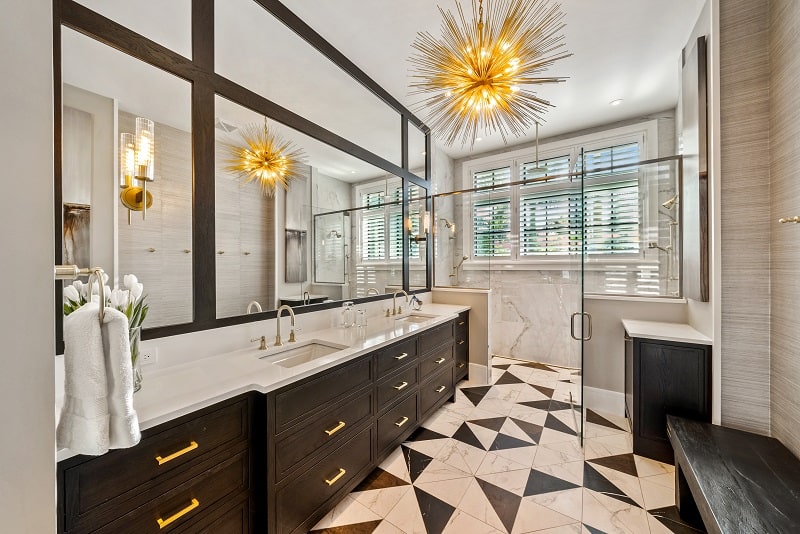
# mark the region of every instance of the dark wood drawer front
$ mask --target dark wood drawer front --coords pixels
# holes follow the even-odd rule
[[[453,380],[452,367],[449,367],[431,379],[420,387],[420,411],[422,415],[422,420],[424,420],[426,415],[434,409],[441,405],[445,400],[453,394]]]
[[[442,369],[451,365],[453,358],[453,345],[452,344],[440,348],[423,358],[420,362],[420,381],[423,382],[427,380],[431,375],[437,373]]]
[[[206,511],[212,508],[215,503],[228,496],[246,491],[249,487],[249,469],[248,452],[244,451],[214,466],[201,475],[167,493],[156,498],[144,505],[96,531],[99,534],[153,534],[161,532],[198,532],[206,523]]]
[[[322,447],[346,437],[362,422],[372,416],[373,393],[371,388],[350,401],[321,416],[315,421],[304,428],[293,431],[287,439],[281,440],[276,444],[276,467],[275,471],[277,480],[281,480],[292,468]]]
[[[120,514],[132,509],[124,503],[130,498],[142,493],[141,485],[145,483],[158,484],[154,479],[167,481],[177,468],[199,460],[209,452],[222,445],[246,439],[248,435],[248,400],[242,400],[179,425],[146,437],[136,447],[111,452],[65,470],[63,476],[65,492],[65,524],[67,528],[97,507],[119,497],[116,507]]]
[[[455,325],[455,336],[457,341],[460,339],[468,339],[469,327],[468,310],[459,314],[458,318]]]
[[[416,389],[418,382],[418,367],[415,365],[385,380],[377,386],[378,411],[379,412],[389,405],[409,392]]]
[[[353,392],[372,380],[370,358],[366,357],[337,369],[324,372],[318,377],[296,386],[290,386],[278,392],[275,396],[275,403],[276,433],[280,433],[308,416],[310,412],[327,407],[334,401]]]
[[[417,422],[418,404],[418,395],[414,393],[394,407],[378,419],[377,437],[379,454],[388,447],[393,445],[411,430],[416,427]]]
[[[212,523],[205,525],[205,521],[197,526],[200,530],[195,531],[187,530],[187,532],[197,532],[197,534],[248,534],[252,531],[251,522],[251,513],[249,503],[249,499],[240,499],[234,506],[212,515],[214,516],[206,519]]]
[[[420,354],[425,355],[430,351],[444,344],[452,342],[454,335],[454,321],[449,321],[448,323],[435,327],[420,334],[419,339],[419,348]]]
[[[414,338],[401,342],[376,352],[377,378],[381,378],[406,365],[412,362],[417,358],[418,350],[417,340],[415,336]]]
[[[371,449],[373,426],[369,426],[284,487],[278,490],[276,496],[277,532],[288,533],[304,530],[298,528],[318,510],[321,505],[339,493],[341,489],[346,489],[353,478],[372,463]]]

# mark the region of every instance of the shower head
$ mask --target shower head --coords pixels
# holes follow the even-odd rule
[[[657,249],[664,252],[669,253],[670,253],[672,248],[671,246],[663,247],[659,245],[655,242],[649,242],[648,244],[648,248],[651,249]]]
[[[337,239],[342,237],[342,235],[339,231],[335,230],[331,230],[327,235],[327,237],[332,238],[337,238]]]
[[[455,223],[445,218],[440,218],[439,220],[440,222],[444,222],[444,225],[449,229],[454,229],[455,227]]]
[[[671,210],[677,202],[679,197],[677,192],[672,197],[660,205],[663,207],[668,210]]]

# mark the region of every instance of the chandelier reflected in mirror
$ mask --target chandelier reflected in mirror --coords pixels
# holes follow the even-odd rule
[[[228,143],[223,144],[229,156],[226,170],[235,174],[246,184],[257,181],[261,188],[262,193],[268,198],[273,198],[278,185],[287,191],[291,181],[301,177],[301,166],[304,155],[303,150],[269,129],[265,116],[263,127],[253,124],[243,127],[240,131],[241,138],[243,145]]]
[[[486,14],[483,8],[483,0],[472,0],[473,17],[468,20],[461,6],[457,2],[457,15],[438,7],[442,17],[441,38],[437,39],[428,32],[419,32],[412,46],[416,51],[409,59],[412,65],[411,94],[425,96],[418,104],[428,112],[427,121],[433,132],[449,146],[458,141],[463,145],[473,145],[480,130],[499,133],[505,143],[509,135],[520,137],[536,124],[544,121],[543,115],[552,104],[538,96],[531,88],[541,84],[564,82],[566,78],[541,76],[553,63],[572,55],[564,49],[564,14],[558,4],[550,5],[547,0],[486,0]]]

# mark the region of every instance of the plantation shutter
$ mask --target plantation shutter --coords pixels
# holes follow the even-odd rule
[[[367,207],[362,213],[361,225],[362,227],[362,253],[361,251],[362,261],[374,261],[386,259],[386,236],[384,210],[382,205],[384,193],[381,191],[362,193],[362,206]]]
[[[502,195],[502,192],[509,192],[509,187],[498,187],[483,193],[474,193],[473,198],[473,257],[507,257],[511,255],[510,244],[511,220],[511,202],[510,195]],[[504,167],[495,169],[473,173],[473,187],[500,186],[511,183],[511,167]]]
[[[581,228],[580,195],[578,191],[572,192],[556,191],[554,192],[523,195],[520,199],[520,256],[568,255],[580,253],[580,232]]]
[[[570,171],[570,155],[565,155],[539,161],[537,170],[537,165],[535,161],[524,163],[520,165],[520,180],[528,180],[540,178],[547,176],[559,176],[544,183],[550,184],[571,181],[568,175]],[[538,169],[545,169],[544,173]]]

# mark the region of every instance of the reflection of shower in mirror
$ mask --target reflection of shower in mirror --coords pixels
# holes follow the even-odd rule
[[[458,264],[453,267],[452,271],[449,275],[451,281],[451,285],[454,286],[458,285],[459,281],[458,277],[460,268],[463,264],[469,257],[465,255],[461,259]]]

